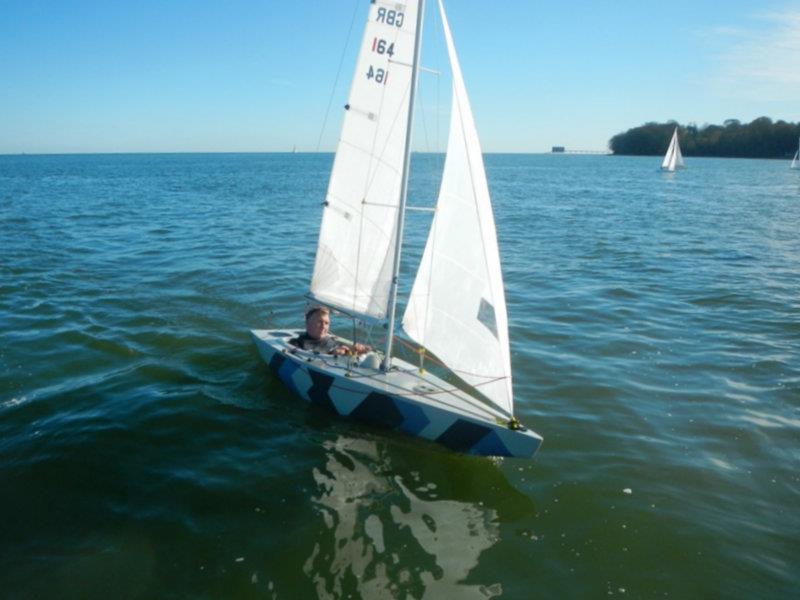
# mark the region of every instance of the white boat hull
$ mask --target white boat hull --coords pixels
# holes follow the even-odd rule
[[[393,357],[393,369],[388,373],[359,364],[353,359],[304,351],[289,344],[288,340],[298,335],[300,331],[282,330],[252,330],[251,334],[262,358],[278,378],[294,393],[307,401],[327,407],[339,414],[436,442],[456,451],[474,455],[528,457],[534,455],[543,440],[539,435],[523,427],[512,428],[507,418],[498,411],[429,373],[420,373],[417,367]]]

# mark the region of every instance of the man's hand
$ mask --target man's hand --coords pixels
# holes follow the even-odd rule
[[[359,355],[367,352],[373,349],[371,346],[358,343],[356,343],[350,346],[342,345],[335,348],[331,353],[338,356],[351,353]]]

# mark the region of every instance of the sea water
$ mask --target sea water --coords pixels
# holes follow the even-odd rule
[[[300,326],[332,155],[326,154],[0,156],[0,591],[2,597],[415,598],[787,598],[800,587],[800,177],[785,161],[686,159],[687,168],[671,175],[659,172],[660,157],[487,155],[486,168],[493,199],[507,296],[517,418],[545,437],[535,460],[494,460],[456,454],[436,445],[333,416],[298,400],[265,368],[248,336],[248,328]],[[435,199],[441,156],[415,154],[410,203],[429,207]],[[426,234],[428,213],[410,213],[403,286],[406,291]]]

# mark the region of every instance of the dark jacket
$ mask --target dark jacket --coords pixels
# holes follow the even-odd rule
[[[331,353],[334,349],[342,344],[338,339],[331,335],[318,339],[311,338],[308,334],[304,332],[297,337],[289,340],[289,343],[304,350],[322,353]]]

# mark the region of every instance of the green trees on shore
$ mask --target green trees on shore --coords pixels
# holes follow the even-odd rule
[[[699,128],[695,125],[681,126],[674,122],[660,123],[651,122],[616,135],[608,142],[613,154],[632,155],[660,155],[665,152],[675,126],[679,126],[679,141],[684,156],[740,157],[745,158],[791,158],[797,150],[800,133],[800,123],[788,123],[781,120],[774,122],[769,117],[760,117],[747,124],[743,124],[734,119],[726,120],[723,125],[705,125]]]

